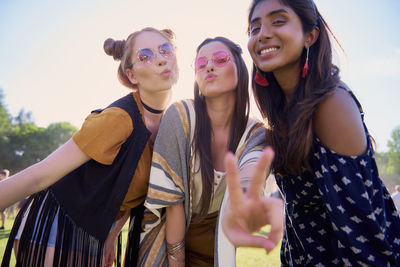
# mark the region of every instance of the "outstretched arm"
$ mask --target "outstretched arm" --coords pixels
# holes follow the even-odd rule
[[[123,215],[121,218],[116,221],[114,226],[109,233],[106,240],[104,250],[104,267],[111,267],[114,263],[116,255],[116,241],[119,235],[127,220],[129,219],[130,215],[130,210],[127,210]]]
[[[53,184],[70,172],[86,162],[90,159],[75,143],[72,139],[71,139],[43,160],[0,182],[0,210],[4,209],[25,197],[40,191]]]
[[[264,150],[255,167],[247,192],[243,193],[239,178],[239,173],[235,156],[231,153],[228,153],[225,158],[226,179],[230,197],[230,202],[224,213],[222,220],[223,230],[230,241],[237,247],[241,246],[250,247],[257,247],[266,249],[267,253],[271,251],[277,244],[281,238],[283,230],[284,212],[282,200],[274,198],[264,198],[261,193],[265,179],[273,158],[273,151],[269,146]],[[268,224],[272,226],[268,238],[260,236],[252,235],[263,226]]]

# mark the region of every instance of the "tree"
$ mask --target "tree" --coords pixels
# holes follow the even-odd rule
[[[4,95],[3,90],[4,89],[0,88],[0,131],[1,137],[5,136],[2,134],[10,132],[12,128],[11,120],[11,117],[8,112],[4,103]]]
[[[46,128],[39,127],[31,122],[17,124],[10,137],[10,141],[14,155],[14,161],[10,163],[10,169],[17,170],[21,170],[44,159],[48,155],[58,148],[59,146],[63,144],[76,132],[76,128],[72,125],[66,122],[52,123]]]
[[[388,160],[387,153],[385,152],[375,152],[375,159],[379,169],[379,171],[382,175],[382,173],[387,173],[387,168]]]
[[[387,154],[388,160],[387,169],[388,173],[396,175],[399,179],[400,181],[400,126],[396,127],[392,132],[391,140],[388,141],[388,144],[389,150]]]
[[[47,140],[47,151],[43,151],[44,154],[47,155],[51,153],[68,140],[77,131],[76,127],[67,122],[56,122],[58,123],[53,123],[48,126],[45,130],[44,135]]]
[[[388,173],[387,168],[388,170],[388,160],[389,162],[388,156],[388,152],[375,152],[375,157],[380,177],[389,191],[393,191],[392,190],[396,184],[400,184],[399,183],[398,177],[397,177],[393,174]]]
[[[26,112],[22,109],[16,118],[10,116],[4,104],[4,94],[0,87],[0,168],[7,168],[13,173],[17,172],[43,159],[65,142],[76,132],[76,128],[72,125],[66,122],[59,122],[51,124],[46,128],[36,126],[31,112]]]
[[[44,151],[47,151],[46,136],[44,135],[45,129],[37,126],[31,122],[21,123],[15,126],[14,130],[10,136],[10,146],[12,147],[13,155],[9,155],[13,158],[13,161],[9,163],[9,169],[14,171],[18,171],[27,167],[43,159],[47,155],[44,155]]]
[[[5,159],[9,158],[9,156],[12,152],[9,145],[10,143],[9,137],[12,130],[12,125],[11,121],[12,119],[8,112],[6,107],[4,103],[4,94],[2,89],[0,87],[0,168],[2,168],[3,164],[7,167],[5,160]]]
[[[391,138],[388,142],[389,152],[376,152],[375,157],[379,172],[381,178],[386,186],[389,190],[393,189],[395,185],[400,185],[400,126],[394,129],[393,129]]]

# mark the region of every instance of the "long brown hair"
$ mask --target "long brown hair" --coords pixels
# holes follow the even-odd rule
[[[198,221],[206,216],[209,208],[213,190],[214,178],[214,170],[211,151],[211,128],[210,119],[207,113],[205,97],[200,93],[198,84],[195,81],[194,88],[194,104],[196,116],[196,123],[193,142],[194,146],[197,150],[200,160],[200,166],[203,188],[200,203],[200,213],[193,220]],[[214,38],[209,38],[203,41],[197,48],[196,55],[202,47],[212,42],[220,42],[226,45],[233,55],[237,70],[238,78],[238,83],[236,89],[235,105],[232,118],[230,134],[228,146],[229,151],[235,152],[241,138],[246,128],[249,114],[249,99],[248,84],[249,82],[248,71],[242,56],[242,50],[239,46],[228,39],[223,37],[218,37]]]
[[[289,103],[286,103],[285,96],[273,74],[263,72],[253,64],[252,79],[252,86],[256,102],[263,117],[267,119],[269,128],[267,135],[268,141],[275,150],[275,157],[272,167],[275,173],[284,174],[300,174],[303,168],[310,169],[309,160],[313,137],[313,114],[316,108],[333,90],[339,81],[339,68],[332,63],[332,49],[330,39],[330,35],[337,41],[330,29],[316,7],[312,0],[279,0],[282,4],[291,8],[301,20],[303,31],[307,33],[312,31],[315,27],[319,27],[319,36],[317,40],[309,49],[309,68],[307,76],[301,80]],[[265,87],[255,83],[254,78],[257,70],[267,77],[270,85]],[[254,11],[258,4],[267,0],[253,0],[249,11],[248,22],[249,26]],[[305,64],[306,54],[305,48],[301,57],[301,66]]]
[[[174,43],[175,35],[173,31],[169,29],[158,30],[152,27],[148,27],[141,30],[131,33],[126,40],[113,40],[112,38],[108,38],[103,44],[104,50],[107,55],[113,56],[114,60],[119,60],[121,62],[118,68],[118,77],[120,82],[125,86],[132,89],[137,89],[137,85],[131,83],[126,74],[126,70],[132,68],[132,56],[134,43],[135,39],[140,33],[149,31],[159,33],[172,43]]]

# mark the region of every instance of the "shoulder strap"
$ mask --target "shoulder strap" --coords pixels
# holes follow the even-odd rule
[[[132,93],[130,93],[125,96],[117,100],[110,104],[107,108],[114,107],[118,107],[126,111],[130,116],[133,122],[134,123],[138,123],[138,121],[142,121],[140,112],[136,102]],[[92,113],[101,113],[105,108],[103,109],[97,109],[90,112]],[[140,118],[140,120],[136,119]]]
[[[123,109],[132,117],[133,117],[139,113],[140,114],[137,104],[132,93],[131,93],[117,100],[108,106],[109,107],[118,107]]]
[[[370,135],[367,127],[364,120],[364,112],[362,107],[360,103],[353,93],[344,83],[340,83],[337,87],[343,89],[347,91],[353,99],[357,105],[360,112],[361,118],[363,125],[364,128],[367,135],[371,137],[373,139]]]
[[[363,122],[364,120],[364,112],[362,107],[360,103],[353,93],[347,86],[342,83],[338,85],[338,89],[339,88],[346,90],[350,95],[353,99],[357,105],[361,115]]]

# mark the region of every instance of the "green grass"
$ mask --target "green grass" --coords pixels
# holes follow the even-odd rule
[[[237,267],[277,267],[281,266],[280,257],[280,243],[267,255],[265,249],[251,248],[238,248],[237,253],[236,259]],[[258,235],[268,236],[269,226],[265,226],[267,227],[262,228]]]
[[[239,248],[237,252],[237,267],[249,267],[247,266],[256,267],[277,267],[281,266],[280,257],[280,248],[276,248],[271,252],[267,255],[264,249],[248,248]]]
[[[280,244],[274,250],[267,255],[265,250],[261,249],[249,248],[239,248],[237,252],[237,267],[280,267],[280,259],[279,252]],[[6,219],[5,230],[0,230],[0,263],[2,260],[3,256],[6,246],[8,238],[14,219]],[[128,224],[126,224],[122,232],[122,254],[125,249],[128,229]],[[10,266],[15,266],[15,259],[13,254],[12,256]],[[261,232],[262,235],[266,235],[268,229],[266,226]]]
[[[7,243],[14,220],[14,218],[11,219],[7,218],[6,217],[5,228],[4,230],[0,230],[0,263],[1,263]],[[11,263],[10,261],[10,266],[15,266],[16,261],[13,253],[12,251]]]

